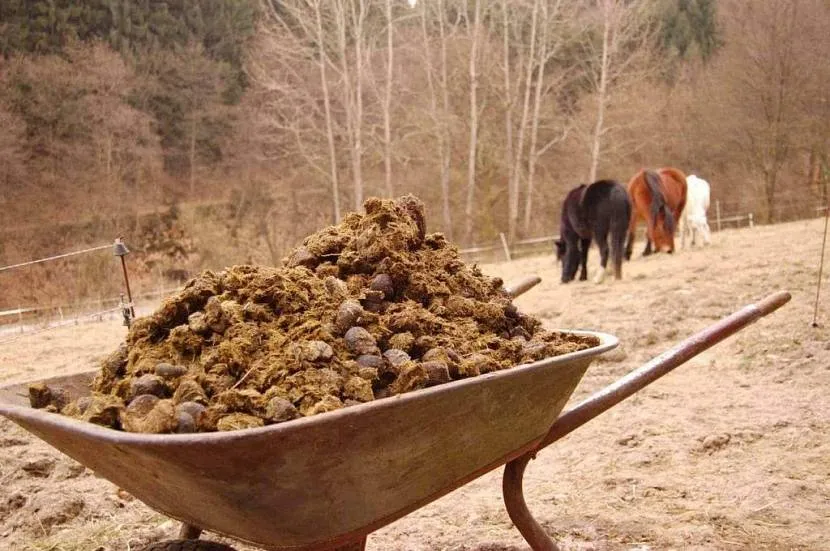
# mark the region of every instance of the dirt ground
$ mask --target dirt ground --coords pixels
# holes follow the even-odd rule
[[[593,364],[572,398],[573,404],[714,321],[777,290],[790,290],[794,299],[782,309],[703,354],[539,454],[525,475],[525,494],[532,512],[565,550],[830,550],[830,268],[826,267],[818,328],[811,327],[823,220],[718,232],[711,247],[643,258],[625,264],[623,282],[559,284],[559,269],[551,255],[482,267],[507,281],[526,274],[539,274],[544,282],[516,301],[522,310],[539,316],[549,328],[602,330],[619,336],[621,346]],[[175,535],[177,526],[6,420],[0,421],[0,550],[121,551]],[[510,551],[528,548],[506,515],[501,499],[501,468],[371,535],[368,550]],[[66,327],[0,343],[0,384],[90,369],[125,336],[125,328],[115,321]],[[589,268],[595,267],[597,253],[593,250]]]

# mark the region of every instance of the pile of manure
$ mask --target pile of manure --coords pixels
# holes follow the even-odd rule
[[[188,282],[182,291],[164,300],[156,312],[133,322],[125,342],[103,361],[89,396],[70,402],[62,391],[37,384],[30,386],[30,403],[34,406],[120,430],[147,433],[185,433],[232,430],[278,423],[498,370],[598,345],[597,338],[543,330],[539,321],[518,311],[498,280],[461,261],[458,250],[439,233],[426,234],[423,202],[410,195],[395,200],[367,199],[364,214],[350,213],[340,225],[328,227],[310,236],[284,259],[281,267],[239,265],[218,272],[206,271]]]

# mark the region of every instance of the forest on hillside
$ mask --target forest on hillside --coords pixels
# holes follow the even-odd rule
[[[625,181],[640,167],[674,166],[709,180],[715,198],[735,211],[754,211],[757,222],[785,220],[826,201],[830,64],[830,2],[816,0],[417,0],[4,0],[0,5],[0,178],[0,265],[124,235],[137,251],[156,255],[156,265],[218,268],[237,262],[275,262],[303,236],[360,208],[365,197],[415,193],[429,204],[430,230],[439,230],[464,247],[505,234],[510,241],[557,231],[560,199],[576,184],[605,177]]]

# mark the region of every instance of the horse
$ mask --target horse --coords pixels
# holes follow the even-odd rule
[[[610,249],[613,260],[615,279],[622,279],[622,265],[626,233],[632,213],[632,206],[626,189],[615,180],[599,180],[589,185],[581,184],[568,193],[562,206],[560,228],[560,239],[556,240],[557,260],[562,262],[562,283],[568,283],[574,279],[578,268],[581,266],[580,280],[587,280],[587,258],[592,239],[596,240],[601,255],[600,268],[594,282],[601,283],[604,278],[609,254],[608,238],[610,233]]]
[[[647,221],[647,242],[642,256],[649,256],[652,252],[652,242],[654,246],[654,252],[658,252],[666,247],[669,253],[674,252],[674,233],[686,202],[686,175],[676,168],[665,167],[656,171],[645,169],[639,171],[628,183],[628,190],[633,206],[634,213],[631,218],[628,233],[628,240],[626,247],[625,258],[630,260],[637,225],[640,220]]]
[[[707,219],[707,213],[710,203],[710,187],[707,181],[695,175],[690,175],[686,177],[687,186],[686,205],[680,220],[681,248],[685,248],[686,235],[687,231],[691,236],[691,246],[695,245],[696,234],[700,234],[704,245],[710,244],[710,231]]]

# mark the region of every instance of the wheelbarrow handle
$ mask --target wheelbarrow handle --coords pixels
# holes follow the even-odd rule
[[[529,290],[541,282],[541,278],[536,275],[524,277],[516,281],[511,282],[509,285],[504,285],[505,292],[512,298],[516,298]]]
[[[790,293],[783,291],[772,294],[755,304],[750,304],[686,339],[605,388],[592,395],[559,417],[538,446],[537,451],[547,446],[571,432],[692,358],[754,322],[778,309],[791,299]]]

